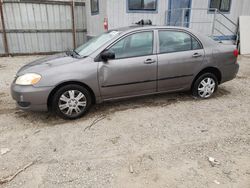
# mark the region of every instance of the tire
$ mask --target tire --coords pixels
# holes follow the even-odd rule
[[[207,99],[211,97],[217,91],[218,85],[218,80],[216,76],[214,74],[210,73],[204,73],[196,79],[192,88],[192,95],[199,98],[203,99]]]
[[[73,84],[75,85],[67,85],[62,87],[57,90],[53,97],[52,102],[52,109],[56,114],[57,115],[64,119],[69,119],[71,120],[79,118],[86,114],[90,108],[92,104],[90,92],[85,88],[79,85]]]

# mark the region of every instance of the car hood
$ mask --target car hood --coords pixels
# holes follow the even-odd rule
[[[76,58],[74,58],[71,56],[69,56],[65,53],[61,53],[59,54],[52,55],[42,58],[38,59],[32,62],[27,64],[20,69],[17,73],[17,76],[32,72],[33,73],[38,73],[43,70],[51,67],[64,65],[65,64],[72,63],[80,60]]]

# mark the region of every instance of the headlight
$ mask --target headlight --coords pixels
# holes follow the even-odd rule
[[[26,74],[25,74],[21,76],[17,77],[16,81],[14,82],[18,85],[33,85],[39,82],[41,78],[42,77],[38,74],[34,73],[28,73]]]

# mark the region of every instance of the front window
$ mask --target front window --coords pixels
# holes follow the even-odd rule
[[[90,0],[91,4],[91,14],[98,14],[99,12],[99,0]]]
[[[150,32],[142,32],[133,34],[126,37],[115,44],[108,50],[111,51],[115,53],[115,59],[126,58],[132,57],[143,56],[151,55],[153,52],[153,32],[149,31]]]
[[[156,11],[157,5],[157,0],[128,0],[128,10],[131,11]]]
[[[214,9],[216,9],[222,12],[229,12],[230,10],[231,0],[211,0],[210,5],[210,11],[214,11]]]
[[[82,57],[84,57],[88,56],[92,53],[98,49],[106,43],[110,41],[116,37],[116,36],[120,34],[120,32],[116,31],[109,31],[111,32],[104,33],[98,36],[93,38],[81,46],[75,49],[74,51]]]

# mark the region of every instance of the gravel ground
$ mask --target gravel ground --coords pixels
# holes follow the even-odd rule
[[[0,185],[0,187],[40,187],[45,188],[62,187],[154,187],[175,188],[227,187],[250,188],[250,58],[240,57],[240,71],[236,79],[220,86],[218,91],[214,97],[208,100],[195,100],[187,93],[158,95],[97,105],[84,117],[75,121],[65,121],[46,113],[23,112],[15,108],[15,104],[10,95],[9,89],[13,76],[21,65],[40,57],[38,56],[31,56],[27,57],[0,58],[0,149],[7,148],[11,151],[0,155],[0,179],[12,174],[34,160],[36,162],[20,173],[10,182]],[[213,166],[208,162],[208,157],[214,157],[220,164]],[[97,118],[101,120],[88,129],[85,129]]]

